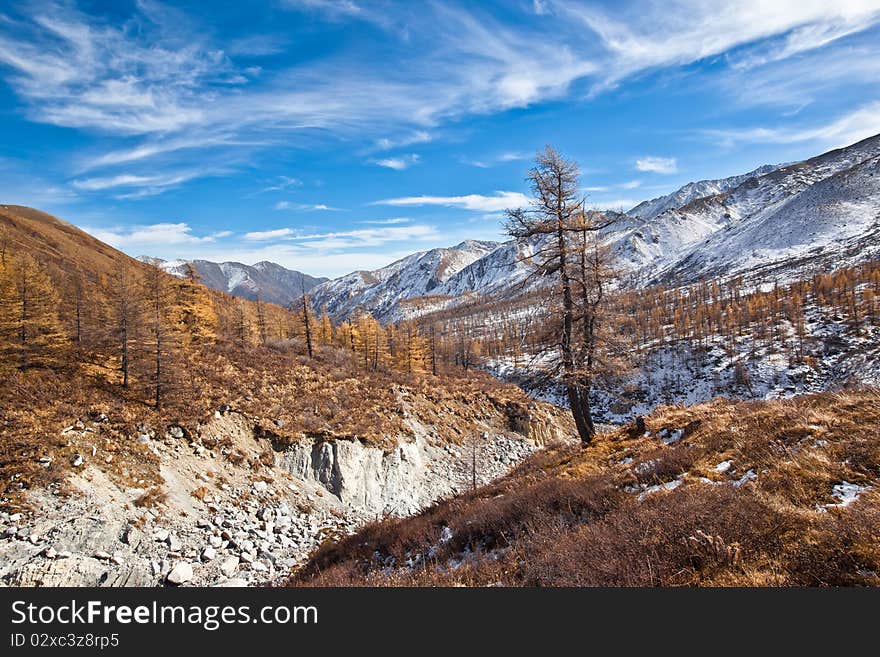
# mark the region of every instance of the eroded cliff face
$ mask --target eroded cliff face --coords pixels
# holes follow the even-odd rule
[[[456,445],[443,444],[431,439],[430,428],[411,418],[408,423],[413,435],[399,437],[395,448],[387,450],[346,439],[306,441],[288,447],[279,453],[278,463],[297,478],[320,484],[353,510],[371,515],[383,514],[409,515],[436,501],[453,495],[472,486],[475,477],[479,485],[501,476],[528,455],[545,444],[570,440],[572,436],[564,415],[546,404],[534,404],[527,407],[509,407],[505,409],[507,432],[489,432],[473,426],[473,432]]]
[[[449,482],[433,481],[426,463],[437,460],[437,454],[420,437],[404,443],[389,452],[366,446],[357,441],[338,440],[330,442],[304,443],[290,447],[279,455],[280,465],[298,478],[319,483],[346,505],[356,510],[370,514],[386,514],[403,515],[416,512],[439,495],[450,492]]]
[[[381,446],[350,438],[326,435],[291,441],[272,433],[273,422],[223,408],[189,435],[172,426],[166,431],[146,430],[131,442],[158,461],[163,484],[155,489],[122,486],[96,466],[105,455],[92,450],[69,482],[75,493],[67,498],[50,491],[34,492],[31,512],[0,515],[0,581],[9,585],[146,586],[166,584],[229,585],[258,584],[283,578],[327,537],[351,533],[364,523],[385,515],[411,515],[433,502],[501,477],[543,444],[574,439],[565,413],[549,405],[537,404],[503,406],[472,421],[455,423],[455,441],[442,437],[438,427],[405,408],[407,434],[389,437]],[[65,435],[72,440],[93,440],[87,424]]]

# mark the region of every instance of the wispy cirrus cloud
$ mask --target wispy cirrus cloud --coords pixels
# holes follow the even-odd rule
[[[207,19],[154,0],[142,0],[101,16],[99,4],[48,0],[11,5],[0,22],[0,73],[16,98],[13,108],[34,122],[72,129],[96,138],[83,157],[68,158],[69,169],[50,183],[85,195],[128,199],[145,198],[210,175],[229,175],[234,169],[210,170],[204,161],[247,162],[302,145],[350,144],[358,162],[381,150],[382,154],[370,163],[400,171],[417,163],[417,155],[396,153],[450,135],[461,118],[503,113],[562,100],[582,103],[646,72],[676,67],[680,72],[701,59],[712,64],[712,90],[726,94],[736,104],[764,104],[791,109],[833,94],[843,82],[870,86],[880,74],[880,47],[871,41],[880,22],[880,0],[829,2],[814,0],[737,0],[723,4],[684,0],[666,3],[620,2],[611,9],[590,1],[552,0],[519,3],[503,12],[488,4],[456,2],[426,3],[410,12],[405,4],[318,0],[282,0],[271,7],[288,18],[304,11],[311,25],[350,21],[363,33],[352,49],[320,48],[305,59],[296,50],[296,35],[265,33],[265,24],[224,32]],[[788,144],[801,139],[831,142],[862,133],[857,124],[826,130],[784,126],[766,127],[758,122],[735,129],[727,138]],[[514,152],[472,159],[472,165],[487,169]],[[468,208],[469,201],[423,203]],[[430,32],[432,39],[413,38]]]
[[[325,204],[312,204],[296,203],[288,201],[280,201],[273,206],[275,210],[280,210],[313,211],[341,211],[342,208],[333,207]]]
[[[381,167],[401,171],[419,163],[421,159],[418,154],[409,154],[400,156],[370,160],[371,163]]]
[[[678,171],[676,158],[652,156],[645,156],[636,160],[635,167],[638,171],[662,174],[673,174]]]
[[[254,241],[263,241],[274,240],[287,237],[294,234],[295,230],[288,228],[277,229],[264,231],[256,231],[245,233],[243,237],[247,240]]]
[[[129,251],[141,249],[149,250],[156,247],[163,247],[167,245],[192,245],[212,243],[231,235],[231,231],[220,231],[201,236],[195,235],[190,225],[185,222],[167,222],[148,225],[106,228],[85,226],[84,230],[113,247]]]
[[[180,186],[188,181],[205,176],[222,175],[228,169],[218,168],[205,168],[146,175],[130,173],[74,179],[70,183],[73,188],[87,192],[112,192],[119,198],[133,198],[139,196],[155,195]]]
[[[428,131],[422,130],[418,130],[409,134],[396,138],[390,138],[384,137],[376,140],[375,145],[379,150],[390,150],[394,148],[400,148],[416,144],[420,144],[429,142],[433,140],[433,136]]]
[[[282,191],[294,187],[300,187],[304,183],[298,178],[287,176],[279,176],[278,179],[268,186],[262,189],[261,192]]]
[[[417,196],[386,199],[373,202],[372,205],[384,205],[401,207],[412,206],[427,206],[431,205],[460,208],[468,210],[483,212],[497,212],[509,208],[518,207],[528,205],[530,199],[520,192],[504,191],[499,191],[492,195],[473,194],[458,196]]]
[[[364,220],[355,222],[359,224],[374,225],[390,225],[410,223],[412,219],[405,217],[397,217],[393,218],[373,220]]]
[[[703,130],[703,134],[728,146],[739,142],[752,143],[769,143],[788,144],[811,141],[821,141],[832,147],[845,146],[880,133],[880,100],[840,116],[828,122],[810,125],[791,125],[776,127],[757,127]]]
[[[517,161],[523,161],[531,158],[533,154],[519,151],[507,151],[493,156],[477,159],[463,159],[464,163],[480,168],[490,168],[497,165]]]
[[[435,239],[439,235],[435,227],[427,224],[409,224],[403,225],[392,224],[388,225],[343,231],[333,231],[317,233],[309,233],[289,228],[284,228],[246,233],[243,239],[251,241],[275,241],[280,240],[294,242],[315,248],[330,249],[348,249],[378,246],[392,242],[400,242],[411,240]]]
[[[610,57],[598,88],[606,88],[633,74],[653,68],[686,64],[730,52],[730,61],[739,67],[753,67],[815,49],[848,35],[866,30],[880,21],[880,4],[875,0],[833,3],[822,0],[779,0],[772,2],[757,0],[739,0],[723,3],[706,3],[699,0],[679,0],[668,3],[625,2],[615,4],[613,14],[597,5],[566,0],[546,0],[554,10],[595,33]],[[760,41],[776,37],[777,43],[762,45]]]

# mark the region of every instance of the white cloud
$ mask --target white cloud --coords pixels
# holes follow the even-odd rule
[[[381,167],[389,168],[395,170],[404,170],[415,164],[419,163],[420,157],[417,153],[395,157],[373,160],[371,162]]]
[[[394,198],[377,201],[371,205],[413,206],[436,205],[450,207],[456,207],[474,211],[487,212],[497,212],[509,208],[524,206],[529,204],[529,198],[519,192],[499,191],[493,196],[474,194],[459,196],[421,196]]]
[[[215,32],[178,11],[154,2],[139,2],[129,19],[109,23],[77,10],[68,2],[29,5],[27,19],[6,18],[0,24],[0,62],[5,80],[22,101],[31,120],[125,138],[124,145],[90,157],[79,171],[140,162],[143,170],[113,169],[106,175],[158,176],[156,165],[147,170],[143,163],[155,159],[175,168],[196,149],[257,149],[330,135],[361,138],[383,151],[427,141],[444,122],[564,98],[589,87],[596,93],[647,69],[684,65],[706,57],[725,56],[717,63],[731,67],[730,79],[743,79],[755,93],[737,92],[739,98],[789,104],[810,102],[812,93],[825,93],[840,76],[868,85],[876,81],[880,58],[854,52],[797,74],[767,74],[781,60],[792,66],[808,55],[828,50],[827,45],[871,28],[880,22],[880,0],[775,0],[739,0],[720,4],[689,0],[667,3],[621,2],[612,10],[569,0],[537,0],[531,7],[541,20],[506,21],[478,4],[427,3],[422,10],[387,18],[371,3],[322,0],[286,0],[287,6],[318,12],[324,17],[361,19],[385,26],[404,22],[386,36],[390,48],[405,42],[408,34],[432,33],[432,39],[409,44],[392,75],[370,57],[317,59],[305,65],[260,69],[238,55],[273,54],[286,47],[286,38],[268,35],[263,49],[257,37],[218,42]],[[380,160],[398,171],[415,163],[400,156]],[[159,193],[163,186],[133,188],[125,197]],[[478,160],[475,166],[489,166],[492,160]]]
[[[244,235],[244,239],[252,241],[262,241],[275,240],[281,238],[287,237],[294,234],[293,230],[289,228],[283,228],[274,230],[249,232]]]
[[[273,184],[261,190],[262,192],[277,191],[281,191],[293,187],[298,187],[303,184],[300,179],[286,176],[279,176],[278,180]]]
[[[478,160],[463,160],[464,163],[480,168],[490,168],[498,164],[531,159],[531,154],[523,152],[510,151],[486,158]]]
[[[339,211],[342,209],[324,204],[310,204],[294,203],[287,201],[281,201],[272,206],[277,210],[315,211]]]
[[[385,138],[380,138],[374,143],[379,150],[389,150],[432,141],[433,137],[429,132],[423,130],[419,130],[407,135],[395,139]]]
[[[413,221],[409,218],[403,217],[394,218],[375,220],[364,220],[355,222],[359,224],[376,225],[391,225],[407,223]]]
[[[771,37],[781,36],[783,43],[768,48],[764,56],[756,57],[753,52],[742,53],[741,66],[763,65],[770,57],[783,58],[820,47],[843,36],[867,29],[880,21],[880,4],[875,0],[856,0],[837,2],[822,0],[738,0],[722,3],[707,3],[700,0],[681,0],[671,3],[615,3],[613,15],[594,5],[559,0],[552,3],[555,9],[593,31],[600,39],[610,56],[602,86],[609,86],[628,76],[650,68],[687,64]]]
[[[173,172],[151,175],[122,174],[87,178],[74,180],[70,183],[72,187],[83,191],[98,192],[120,188],[131,190],[120,194],[116,198],[137,198],[159,194],[167,190],[178,186],[183,183],[198,177],[223,173],[221,170],[211,170],[205,169]]]
[[[282,4],[294,9],[315,11],[323,13],[334,18],[338,18],[346,16],[355,17],[366,17],[369,15],[362,6],[350,0],[282,0]]]
[[[437,238],[438,234],[434,227],[426,224],[409,224],[405,225],[387,224],[389,225],[343,231],[335,231],[320,233],[306,233],[287,228],[245,233],[244,239],[250,241],[277,241],[292,242],[311,249],[333,250],[344,249],[352,249],[377,246],[393,242]]]
[[[633,189],[637,188],[641,185],[641,181],[637,180],[631,180],[633,181],[628,181],[618,184],[618,187],[625,189]]]
[[[771,143],[788,144],[809,141],[819,141],[830,147],[840,147],[849,145],[880,133],[880,100],[866,105],[825,124],[809,126],[791,127],[761,127],[738,129],[707,130],[703,133],[728,145],[736,142],[757,143]]]
[[[245,142],[227,134],[218,134],[202,135],[194,134],[185,137],[175,138],[168,138],[146,141],[135,146],[110,151],[102,155],[85,158],[79,166],[79,171],[85,171],[123,164],[130,164],[157,157],[189,150],[194,150],[224,146],[258,146],[257,142]]]
[[[397,225],[332,232],[296,235],[290,239],[312,248],[331,249],[347,249],[377,246],[394,242],[405,242],[411,240],[418,240],[435,239],[440,236],[435,227],[424,224],[411,224],[407,225]]]
[[[111,228],[91,227],[84,227],[84,230],[113,247],[130,251],[148,250],[155,247],[163,247],[170,245],[185,244],[189,245],[211,243],[220,238],[231,235],[230,231],[223,231],[203,236],[192,235],[192,228],[185,222],[178,223],[160,223],[149,225]]]
[[[677,172],[677,162],[675,158],[671,158],[651,156],[646,156],[636,160],[635,168],[640,171],[657,173],[662,174],[673,174]]]

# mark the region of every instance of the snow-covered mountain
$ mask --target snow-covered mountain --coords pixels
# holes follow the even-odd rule
[[[368,312],[381,319],[397,318],[395,311],[398,303],[411,298],[446,294],[444,285],[454,276],[472,263],[481,259],[498,248],[498,242],[467,240],[455,246],[414,253],[383,268],[372,271],[357,271],[317,286],[311,293],[313,306],[320,309],[325,307],[330,315],[337,318],[347,318],[357,311]]]
[[[194,260],[189,262],[194,268],[201,282],[209,287],[229,293],[235,296],[251,300],[260,299],[267,302],[286,306],[301,296],[303,286],[307,292],[329,279],[323,278],[316,278],[268,261],[261,261],[251,266],[236,262],[217,263],[205,260]],[[180,260],[168,261],[143,255],[140,260],[158,267],[175,276],[182,278],[186,275],[186,266],[189,261]]]
[[[620,267],[642,283],[688,284],[705,277],[750,274],[786,280],[816,268],[838,266],[880,255],[880,134],[856,144],[788,165],[765,165],[743,175],[691,183],[671,194],[639,204],[627,213],[618,215],[615,223],[604,232],[604,240],[616,253]],[[455,247],[413,254],[384,268],[370,272],[359,271],[318,286],[312,294],[318,307],[325,305],[333,316],[344,319],[357,309],[368,311],[384,320],[405,318],[484,295],[497,299],[543,283],[529,278],[527,259],[536,245],[518,245],[511,241],[498,244],[491,242],[465,242]]]
[[[754,278],[771,276],[789,278],[803,271],[834,267],[880,255],[880,139],[879,135],[847,147],[781,168],[750,180],[723,193],[697,200],[680,209],[657,216],[658,221],[698,221],[717,224],[718,228],[675,258],[656,259],[652,280],[691,282],[705,277],[743,274]]]
[[[790,279],[820,267],[831,268],[880,255],[880,134],[852,145],[800,162],[784,165],[765,165],[742,175],[690,183],[668,195],[647,201],[616,217],[615,223],[604,231],[604,239],[616,254],[619,266],[640,283],[687,284],[706,277],[740,275],[755,278]],[[316,309],[325,308],[335,319],[344,319],[362,310],[386,321],[407,318],[485,295],[495,300],[544,283],[529,278],[528,258],[537,245],[467,240],[456,246],[415,253],[378,270],[354,272],[333,280],[303,277]],[[250,299],[257,297],[284,304],[300,296],[300,274],[266,261],[250,267],[237,263],[215,263],[197,260],[193,263],[205,284]],[[157,262],[174,275],[183,276],[184,262]]]
[[[641,219],[649,219],[669,210],[680,208],[697,199],[721,193],[738,186],[750,179],[770,172],[782,165],[763,165],[750,172],[721,179],[704,180],[688,183],[671,194],[644,201],[625,213],[630,216]]]

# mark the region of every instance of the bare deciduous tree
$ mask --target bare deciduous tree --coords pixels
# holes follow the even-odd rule
[[[596,373],[602,307],[608,283],[607,255],[598,238],[598,232],[613,222],[600,213],[586,211],[584,199],[580,194],[579,168],[576,162],[564,158],[549,145],[537,155],[535,165],[528,174],[533,200],[528,207],[507,210],[507,231],[520,245],[522,251],[529,254],[525,260],[532,266],[532,276],[551,280],[550,315],[554,348],[558,351],[560,372],[580,438],[587,444],[595,433],[590,402],[590,393]]]

